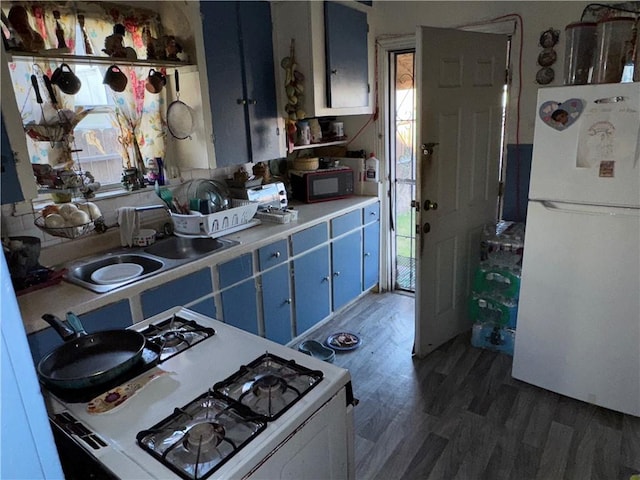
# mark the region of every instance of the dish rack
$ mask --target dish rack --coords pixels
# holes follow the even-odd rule
[[[240,201],[239,204],[232,200],[232,208],[209,214],[202,214],[192,210],[190,214],[180,214],[171,212],[171,216],[174,224],[174,230],[177,235],[196,236],[204,236],[213,238],[254,226],[255,222],[251,222],[257,210],[259,202],[249,202],[247,203]]]

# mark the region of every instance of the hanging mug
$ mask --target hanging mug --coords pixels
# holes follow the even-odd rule
[[[166,84],[166,79],[165,75],[161,72],[151,68],[148,75],[145,85],[146,90],[151,93],[155,94],[159,93]]]
[[[53,73],[51,76],[51,83],[58,86],[61,91],[66,94],[73,95],[79,91],[81,87],[81,82],[71,69],[68,64],[62,63]]]
[[[113,90],[117,92],[121,92],[125,90],[128,81],[126,76],[117,65],[111,65],[107,70],[103,79],[103,83],[109,86]]]

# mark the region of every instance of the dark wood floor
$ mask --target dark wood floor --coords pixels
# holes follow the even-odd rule
[[[423,359],[412,359],[414,302],[412,297],[394,293],[371,294],[305,338],[322,341],[330,334],[344,329],[359,334],[363,344],[354,351],[337,354],[334,363],[351,371],[355,397],[361,401],[355,410],[356,436],[356,479],[512,479],[516,480],[533,479],[549,480],[562,479],[628,479],[634,474],[640,474],[640,418],[625,415],[562,396],[511,378],[512,357],[472,347],[468,335],[461,335]]]

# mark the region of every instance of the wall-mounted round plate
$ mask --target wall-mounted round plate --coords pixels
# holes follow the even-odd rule
[[[555,74],[554,70],[549,67],[544,67],[537,72],[536,77],[536,82],[541,85],[546,85],[550,83],[554,80]]]

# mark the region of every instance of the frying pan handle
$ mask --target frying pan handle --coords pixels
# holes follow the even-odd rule
[[[77,333],[68,326],[61,320],[57,316],[50,314],[45,314],[41,317],[61,336],[63,340],[67,341],[73,339],[77,337]]]
[[[84,328],[78,316],[69,310],[66,315],[67,323],[71,326],[78,336],[82,336],[87,335],[87,333]]]
[[[37,78],[35,74],[31,75],[31,82],[35,92],[36,98],[38,104],[42,104],[43,100],[41,96]]]

